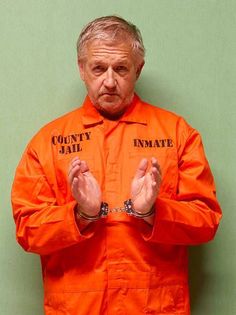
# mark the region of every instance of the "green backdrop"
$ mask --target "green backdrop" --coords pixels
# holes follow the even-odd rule
[[[26,145],[32,136],[42,125],[79,105],[83,99],[85,92],[77,71],[75,43],[82,26],[95,17],[110,14],[118,14],[137,24],[142,32],[147,51],[145,68],[136,89],[145,100],[181,114],[202,134],[207,155],[216,179],[218,194],[224,213],[224,217],[216,238],[213,242],[190,249],[190,278],[193,315],[236,315],[236,254],[235,245],[236,195],[235,191],[236,183],[235,161],[236,145],[236,112],[235,108],[236,90],[236,20],[235,16],[236,0],[94,0],[88,1],[74,0],[0,0],[0,131],[1,135],[0,192],[1,213],[0,228],[0,315],[43,315],[43,297],[39,257],[24,252],[15,242],[15,229],[11,214],[10,191],[15,168]]]

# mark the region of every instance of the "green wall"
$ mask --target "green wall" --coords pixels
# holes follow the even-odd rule
[[[137,87],[138,93],[148,101],[183,115],[190,123],[202,133],[206,151],[216,180],[218,195],[225,215],[214,242],[190,249],[190,274],[193,315],[236,315],[236,252],[235,248],[236,238],[235,228],[236,214],[236,178],[235,165],[236,143],[236,112],[235,108],[236,90],[236,20],[235,16],[236,0],[93,0],[89,1],[73,0],[0,0],[0,130],[1,134],[0,193],[1,212],[0,229],[0,315],[43,315],[42,300],[43,296],[41,278],[40,262],[37,256],[23,252],[15,241],[14,228],[9,197],[14,171],[24,148],[32,136],[42,125],[79,105],[83,99],[85,92],[77,72],[75,43],[82,26],[94,17],[109,14],[119,14],[137,24],[142,32],[147,50],[146,65]]]

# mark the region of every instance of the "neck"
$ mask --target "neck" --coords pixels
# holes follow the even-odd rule
[[[119,120],[123,115],[126,110],[126,107],[123,111],[116,113],[112,113],[112,114],[102,110],[103,109],[99,109],[98,112],[105,118],[109,120],[114,121]]]

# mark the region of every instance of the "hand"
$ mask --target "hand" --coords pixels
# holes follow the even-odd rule
[[[135,211],[142,213],[147,213],[152,207],[158,195],[161,182],[161,172],[160,167],[156,159],[152,157],[151,160],[151,167],[149,172],[147,172],[148,166],[148,161],[146,158],[142,159],[139,165],[131,185],[131,199],[133,203]]]
[[[75,198],[78,204],[81,211],[89,215],[93,216],[98,214],[100,210],[101,200],[101,191],[97,181],[89,170],[89,168],[86,162],[81,160],[77,157],[72,160],[69,170],[69,174],[68,177],[73,197]]]

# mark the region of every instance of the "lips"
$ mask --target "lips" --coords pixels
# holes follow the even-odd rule
[[[99,96],[117,96],[117,94],[115,93],[103,93]]]

